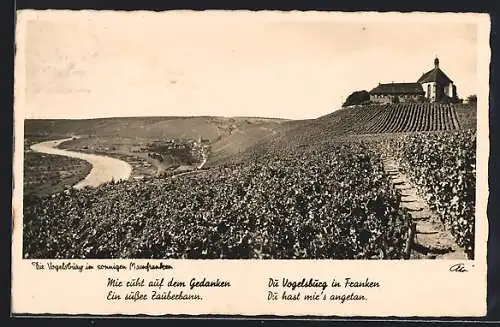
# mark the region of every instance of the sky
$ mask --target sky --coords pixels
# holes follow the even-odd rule
[[[357,90],[370,90],[379,83],[414,82],[425,72],[432,69],[435,56],[439,57],[441,69],[456,83],[459,98],[477,93],[477,26],[469,22],[401,20],[339,19],[336,13],[321,19],[305,19],[286,14],[275,16],[248,14],[173,13],[159,14],[106,13],[90,15],[76,12],[61,19],[41,16],[26,21],[24,42],[18,45],[24,56],[24,105],[26,118],[86,118],[132,116],[195,116],[200,115],[273,117],[295,119],[315,118],[338,109],[349,94]]]

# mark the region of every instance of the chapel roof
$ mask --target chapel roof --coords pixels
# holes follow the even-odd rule
[[[425,93],[420,83],[388,83],[386,84],[380,84],[376,87],[370,91],[370,94],[388,94],[392,95],[405,94],[424,95]]]
[[[425,73],[419,78],[417,82],[420,83],[432,82],[436,82],[443,85],[447,84],[452,83],[452,81],[439,67],[439,59],[435,57],[434,64],[435,68]]]

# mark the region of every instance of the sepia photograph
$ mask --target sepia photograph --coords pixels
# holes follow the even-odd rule
[[[474,259],[475,240],[476,150],[477,110],[488,111],[487,107],[477,107],[477,26],[469,23],[356,22],[243,19],[236,26],[233,20],[199,19],[196,26],[172,16],[161,19],[135,19],[133,29],[121,30],[132,21],[126,16],[119,20],[34,20],[26,22],[23,176],[23,259],[354,259],[361,260]]]
[[[425,13],[230,11],[116,11],[22,10],[17,12],[15,69],[12,240],[12,311],[17,314],[108,315],[225,315],[409,317],[484,316],[486,308],[486,259],[488,190],[490,22],[487,14]]]

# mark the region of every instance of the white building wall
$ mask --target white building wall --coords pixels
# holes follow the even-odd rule
[[[447,95],[452,98],[454,96],[453,91],[453,83],[451,82],[448,87],[448,91]]]
[[[430,101],[435,101],[436,97],[436,83],[434,82],[426,82],[428,83],[423,83],[422,86],[424,90],[425,94],[425,97]]]

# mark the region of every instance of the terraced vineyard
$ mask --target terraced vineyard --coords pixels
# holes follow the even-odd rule
[[[376,135],[418,132],[430,132],[453,131],[471,129],[475,129],[476,123],[476,105],[428,103],[400,103],[402,104],[370,105],[339,109],[327,115],[312,120],[288,121],[283,123],[271,133],[258,140],[243,137],[236,143],[242,151],[237,153],[219,151],[216,144],[206,167],[249,160],[253,153],[259,153],[270,146],[281,149],[289,146],[296,147],[305,146],[323,140],[348,136],[358,138],[368,137],[372,138]],[[291,138],[294,142],[290,143]]]
[[[76,163],[58,161],[46,164],[35,157],[25,162],[25,175],[50,187],[50,196],[25,196],[24,203],[23,254],[26,258],[167,258],[214,259],[393,259],[412,258],[412,251],[429,254],[444,254],[453,251],[434,230],[422,229],[414,222],[427,219],[420,210],[433,211],[451,243],[455,242],[472,259],[474,254],[476,145],[475,120],[477,115],[475,106],[440,104],[406,104],[374,105],[342,109],[316,119],[291,121],[255,126],[250,122],[241,125],[216,141],[207,163],[197,174],[180,174],[173,178],[154,176],[104,184],[96,188],[60,192],[49,184],[52,179],[67,177],[56,175],[43,179],[47,171],[77,170]],[[405,180],[415,193],[403,195],[395,185]],[[417,195],[424,206],[408,205]],[[416,234],[426,235],[426,242],[415,243]],[[398,182],[392,177],[397,163]]]
[[[388,106],[381,114],[380,118],[366,125],[366,133],[391,133],[404,132],[427,131],[433,131],[452,130],[459,129],[459,124],[456,115],[455,108],[450,105],[418,104],[400,104],[398,105]]]
[[[475,108],[459,104],[408,103],[401,104],[375,105],[342,109],[321,118],[318,120],[330,120],[329,128],[338,132],[336,134],[369,134],[414,132],[458,130],[464,128],[471,128],[475,121]]]
[[[460,128],[463,129],[476,129],[477,115],[477,113],[476,104],[468,104],[464,105],[456,106],[456,110],[457,118],[460,124]]]

